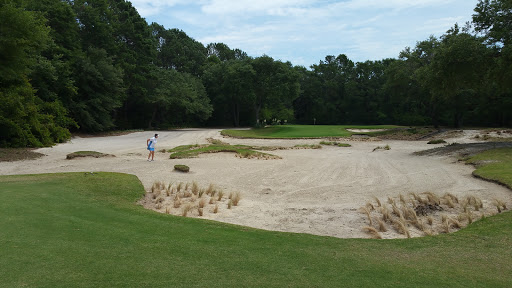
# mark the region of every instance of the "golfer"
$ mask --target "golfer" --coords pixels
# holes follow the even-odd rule
[[[149,151],[148,160],[149,162],[154,161],[154,157],[155,145],[157,142],[158,134],[155,134],[154,137],[147,139],[147,148]]]

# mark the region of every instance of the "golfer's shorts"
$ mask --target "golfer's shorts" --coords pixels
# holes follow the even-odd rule
[[[154,151],[154,148],[147,147],[149,148],[146,148],[150,151]]]

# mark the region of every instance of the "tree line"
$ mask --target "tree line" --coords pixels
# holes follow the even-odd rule
[[[68,140],[72,131],[93,133],[117,129],[165,129],[183,126],[251,126],[269,123],[274,119],[289,123],[312,124],[363,124],[438,125],[512,126],[512,20],[512,3],[508,0],[481,0],[476,6],[472,22],[461,27],[457,24],[439,38],[433,36],[403,50],[396,59],[385,59],[378,61],[353,62],[345,55],[329,56],[308,68],[277,60],[269,56],[250,57],[241,49],[233,49],[222,43],[211,43],[205,46],[178,29],[167,29],[157,23],[148,24],[127,0],[0,0],[0,147],[41,147]]]

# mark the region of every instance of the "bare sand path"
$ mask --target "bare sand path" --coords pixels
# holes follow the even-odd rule
[[[155,132],[147,131],[118,136],[85,138],[76,137],[67,143],[36,150],[48,156],[33,160],[0,163],[0,175],[66,172],[91,172],[108,171],[134,174],[140,179],[147,191],[155,181],[172,182],[197,182],[204,187],[212,183],[228,191],[238,191],[242,193],[242,199],[239,206],[231,210],[226,209],[217,214],[206,214],[203,218],[269,230],[306,233],[344,238],[368,238],[367,234],[361,230],[367,220],[357,209],[376,196],[383,200],[389,196],[394,197],[411,192],[419,193],[428,191],[440,194],[448,192],[458,196],[474,195],[483,199],[484,203],[496,198],[512,203],[512,193],[503,187],[471,177],[472,166],[455,163],[455,159],[444,156],[413,156],[412,152],[433,148],[425,142],[414,141],[350,142],[352,148],[327,147],[314,150],[282,150],[269,152],[284,158],[279,160],[239,159],[232,154],[224,153],[203,155],[198,158],[170,160],[167,154],[156,152],[156,162],[147,162],[146,139],[152,136]],[[157,150],[173,148],[179,145],[207,143],[206,138],[216,138],[232,144],[241,144],[275,146],[293,146],[297,144],[318,144],[319,139],[303,140],[270,140],[222,138],[218,129],[187,129],[175,131],[159,132]],[[96,151],[115,155],[116,157],[65,160],[66,154],[85,150]],[[186,174],[173,171],[174,164],[184,164],[190,166],[191,172]],[[387,145],[392,149],[371,151],[377,146]],[[461,135],[459,141],[468,141]]]

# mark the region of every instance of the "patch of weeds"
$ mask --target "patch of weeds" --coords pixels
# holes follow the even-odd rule
[[[322,147],[321,145],[311,144],[297,144],[299,145],[295,145],[294,148],[301,149],[321,149]]]
[[[447,143],[445,140],[441,139],[435,139],[437,140],[432,140],[426,143],[429,144],[442,144]]]
[[[71,159],[82,157],[92,157],[96,158],[107,157],[115,157],[114,155],[101,153],[102,152],[92,151],[77,151],[72,153],[71,153],[66,156],[66,159],[70,160]]]
[[[210,153],[215,153],[226,152],[235,153],[237,157],[252,159],[252,158],[261,159],[281,159],[281,157],[275,155],[254,151],[253,147],[242,145],[216,144],[210,144],[208,145],[190,145],[178,146],[168,151],[172,153],[170,156],[171,159],[176,159],[191,158],[196,157],[201,154]]]
[[[174,169],[181,172],[185,172],[186,173],[190,171],[190,168],[186,165],[176,164],[178,165],[174,165]]]
[[[30,160],[39,158],[46,155],[40,153],[34,152],[33,153],[33,149],[27,148],[0,148],[0,162],[8,162],[24,160]]]
[[[320,144],[321,145],[333,146],[344,147],[351,147],[351,145],[347,143],[342,143],[334,141],[321,141]]]
[[[377,150],[389,150],[392,148],[388,145],[384,146],[378,146],[375,148],[374,148],[372,152],[376,151]]]

